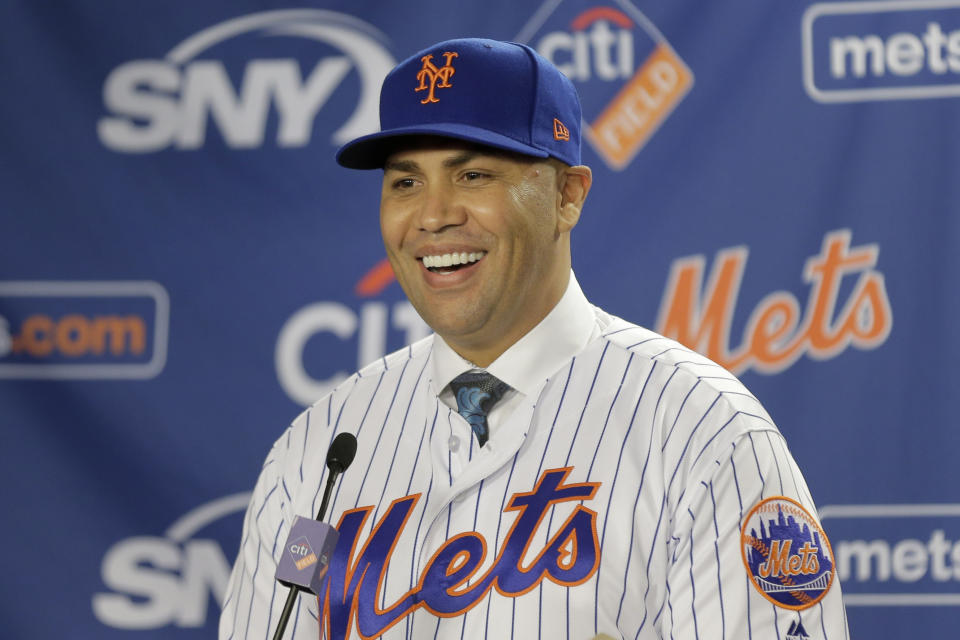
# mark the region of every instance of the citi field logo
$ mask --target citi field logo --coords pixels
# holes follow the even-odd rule
[[[200,31],[172,48],[162,59],[135,60],[121,64],[107,76],[103,91],[104,105],[109,114],[98,121],[97,132],[102,144],[115,151],[130,153],[153,152],[169,148],[185,150],[202,148],[208,139],[207,123],[217,130],[228,148],[256,148],[265,144],[272,110],[276,115],[275,144],[280,147],[303,147],[310,142],[318,113],[355,69],[359,79],[359,92],[351,115],[330,135],[336,145],[378,129],[378,100],[380,84],[395,62],[383,45],[387,38],[365,22],[348,15],[321,10],[306,9],[269,11],[235,18]],[[305,57],[302,47],[289,48],[290,38],[315,42],[315,53]],[[285,50],[298,56],[280,57]],[[237,87],[231,77],[241,78]],[[251,57],[262,52],[269,57]]]
[[[169,321],[169,300],[166,290],[156,282],[98,281],[94,282],[0,281],[0,378],[45,379],[142,379],[155,377],[165,366]]]
[[[579,0],[550,0],[535,14],[517,37],[517,41],[530,43],[574,82],[582,100],[585,137],[592,147],[612,169],[623,170],[677,106],[693,85],[693,74],[653,24],[627,0],[617,0],[605,5]]]
[[[834,358],[851,346],[864,350],[875,349],[884,343],[892,330],[893,317],[883,274],[876,270],[880,248],[874,244],[851,247],[851,231],[846,229],[826,233],[819,254],[808,259],[803,269],[803,279],[812,286],[804,308],[792,293],[784,291],[773,292],[761,299],[749,316],[740,345],[731,350],[732,321],[748,256],[746,247],[729,248],[718,252],[704,288],[705,256],[684,257],[673,262],[658,316],[655,330],[699,352],[736,374],[750,369],[769,374],[782,372],[804,355],[820,360]],[[846,278],[855,278],[852,289],[843,285]],[[849,291],[841,300],[841,290]]]
[[[839,577],[843,585],[844,602],[848,606],[900,607],[905,606],[960,606],[960,504],[878,504],[874,505],[835,505],[822,508],[820,514],[822,522],[831,532]]]
[[[120,629],[156,629],[169,626],[188,628],[204,627],[218,618],[220,611],[208,612],[210,602],[223,603],[231,569],[219,540],[198,535],[229,517],[230,530],[240,531],[239,515],[245,510],[251,493],[241,493],[220,498],[200,506],[183,515],[166,530],[163,536],[137,536],[120,540],[107,551],[101,563],[101,577],[108,591],[94,594],[91,602],[94,615],[104,625]]]
[[[317,563],[318,558],[305,537],[301,537],[288,545],[288,552],[291,556],[297,569],[301,571],[304,569]]]
[[[854,2],[814,4],[805,11],[803,19],[803,74],[806,91],[815,100],[825,103],[935,98],[960,96],[960,0],[911,1],[898,0],[887,2]]]
[[[275,366],[279,383],[289,397],[301,406],[309,406],[333,389],[355,371],[396,349],[429,335],[431,330],[406,299],[391,303],[380,298],[395,278],[388,261],[384,258],[367,272],[356,284],[353,292],[360,304],[341,301],[321,301],[308,304],[294,312],[280,329],[275,350]]]

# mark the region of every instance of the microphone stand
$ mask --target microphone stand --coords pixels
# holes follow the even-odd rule
[[[283,635],[296,600],[299,593],[302,589],[297,585],[290,585],[288,595],[272,640],[282,640]],[[343,466],[336,462],[331,462],[329,465],[330,474],[327,481],[319,510],[315,520],[322,522],[325,515],[333,488],[337,478],[344,471]]]

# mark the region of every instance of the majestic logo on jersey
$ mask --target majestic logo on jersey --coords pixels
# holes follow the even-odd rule
[[[786,640],[808,640],[810,636],[809,635],[804,628],[800,619],[799,619],[791,623],[786,636]]]
[[[799,503],[787,497],[773,497],[764,500],[754,507],[743,522],[741,536],[743,559],[754,586],[763,596],[778,606],[796,610],[806,609],[820,601],[830,588],[835,574],[832,550],[825,534],[816,519]]]
[[[492,588],[505,597],[516,597],[533,589],[545,579],[563,586],[576,586],[588,580],[599,567],[600,555],[595,512],[578,504],[541,549],[533,547],[541,524],[554,505],[564,502],[591,500],[601,484],[591,482],[563,484],[573,467],[543,471],[533,491],[514,494],[503,511],[518,513],[492,565],[481,575],[475,575],[486,559],[488,541],[478,532],[466,532],[450,538],[430,558],[415,585],[395,602],[385,604],[381,588],[393,551],[421,494],[395,499],[377,523],[358,554],[359,535],[375,506],[368,506],[345,512],[338,525],[340,540],[330,566],[326,591],[321,596],[323,626],[330,640],[346,640],[354,626],[364,638],[377,637],[421,606],[441,618],[461,615],[483,600]]]
[[[444,66],[438,67],[432,62],[433,56],[429,54],[421,58],[423,65],[417,74],[417,80],[419,84],[415,90],[417,92],[428,90],[427,97],[422,100],[420,104],[435,103],[440,101],[434,94],[435,88],[451,88],[450,79],[455,74],[455,69],[452,64],[452,59],[459,56],[457,52],[443,52],[446,62]]]
[[[877,348],[885,342],[892,329],[893,316],[883,274],[875,269],[880,249],[875,243],[851,248],[851,230],[844,229],[826,233],[819,254],[807,259],[802,278],[812,286],[804,309],[792,292],[779,291],[768,294],[760,301],[747,320],[741,344],[731,350],[732,323],[748,254],[746,246],[720,250],[704,286],[705,256],[685,257],[673,262],[655,330],[699,352],[736,374],[751,368],[770,374],[785,370],[805,353],[818,360],[832,359],[851,346],[864,350]],[[852,287],[845,280],[854,276],[856,280]]]

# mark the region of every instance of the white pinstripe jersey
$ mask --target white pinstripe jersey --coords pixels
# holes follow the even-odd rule
[[[592,638],[601,633],[616,638],[846,640],[849,636],[837,581],[819,601],[799,611],[775,605],[754,587],[742,553],[741,522],[755,504],[772,496],[787,496],[816,513],[807,487],[782,438],[760,403],[726,370],[673,341],[596,310],[602,335],[553,375],[511,415],[485,447],[449,447],[452,438],[475,444],[466,421],[436,398],[429,385],[432,336],[366,367],[298,417],[269,453],[252,497],[221,620],[220,638],[271,638],[287,590],[274,582],[275,567],[294,516],[316,514],[326,478],[325,457],[329,443],[339,432],[354,432],[359,443],[355,462],[340,480],[328,511],[341,532],[341,542],[329,572],[329,589],[322,605],[311,595],[300,596],[285,637],[301,640],[356,638]]]

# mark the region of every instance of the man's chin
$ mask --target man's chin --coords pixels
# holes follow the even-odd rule
[[[480,333],[483,327],[483,323],[478,321],[475,316],[465,317],[454,317],[446,316],[441,318],[433,317],[425,317],[421,314],[425,321],[434,331],[448,342],[460,342],[469,343],[474,341],[476,336]]]

